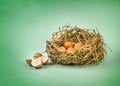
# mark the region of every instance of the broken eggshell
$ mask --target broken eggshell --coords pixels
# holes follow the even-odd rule
[[[35,59],[33,59],[31,63],[33,67],[37,68],[41,68],[43,64],[43,63],[40,57],[39,57]]]
[[[32,63],[32,59],[26,59],[26,63],[30,66],[32,66],[31,61]]]
[[[44,65],[48,63],[48,57],[41,56],[41,59]]]

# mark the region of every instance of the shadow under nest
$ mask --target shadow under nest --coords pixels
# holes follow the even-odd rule
[[[99,30],[89,29],[84,29],[74,26],[76,27],[67,26],[67,25],[60,28],[59,27],[59,31],[54,33],[53,34],[51,39],[46,41],[46,51],[48,55],[48,56],[51,60],[52,62],[57,64],[72,65],[84,65],[97,63],[101,61],[104,57],[105,51],[104,46],[104,42],[102,37],[98,31]],[[66,41],[70,41],[76,43],[80,42],[85,46],[83,46],[79,49],[75,50],[75,52],[71,53],[63,53],[59,51],[60,46],[64,46],[63,45]]]

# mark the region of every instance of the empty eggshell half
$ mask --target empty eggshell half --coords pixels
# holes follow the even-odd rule
[[[39,58],[33,59],[31,63],[33,67],[38,68],[42,67],[43,63],[42,62],[41,57],[37,57]]]
[[[41,61],[42,59],[43,64],[47,64],[48,60],[48,57],[41,56]]]

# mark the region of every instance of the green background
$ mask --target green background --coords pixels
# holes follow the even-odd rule
[[[120,0],[0,0],[0,86],[56,86],[120,86],[120,38],[119,40],[120,34]],[[62,27],[64,25],[69,23],[72,27],[76,25],[79,27],[88,28],[92,29],[97,27],[99,31],[103,36],[106,44],[111,48],[112,52],[107,49],[108,56],[105,56],[105,59],[101,63],[97,65],[83,66],[82,67],[78,66],[72,66],[54,65],[56,64],[51,65],[47,65],[40,69],[35,69],[29,66],[25,63],[25,59],[33,56],[34,52],[44,52],[46,45],[46,39],[50,39],[52,32],[58,31],[58,26]]]

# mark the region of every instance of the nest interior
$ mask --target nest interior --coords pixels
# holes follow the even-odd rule
[[[78,26],[72,27],[67,25],[60,28],[59,27],[59,31],[52,34],[52,38],[51,39],[46,41],[46,51],[48,55],[48,56],[51,60],[54,63],[59,64],[72,65],[70,64],[77,65],[83,65],[97,63],[101,61],[104,57],[105,50],[104,47],[104,42],[102,37],[98,31],[99,30],[91,29],[84,29],[77,27]],[[70,41],[75,43],[82,42],[83,46],[79,49],[72,53],[63,53],[59,51],[60,46],[63,46],[64,42],[67,42],[65,41]]]

